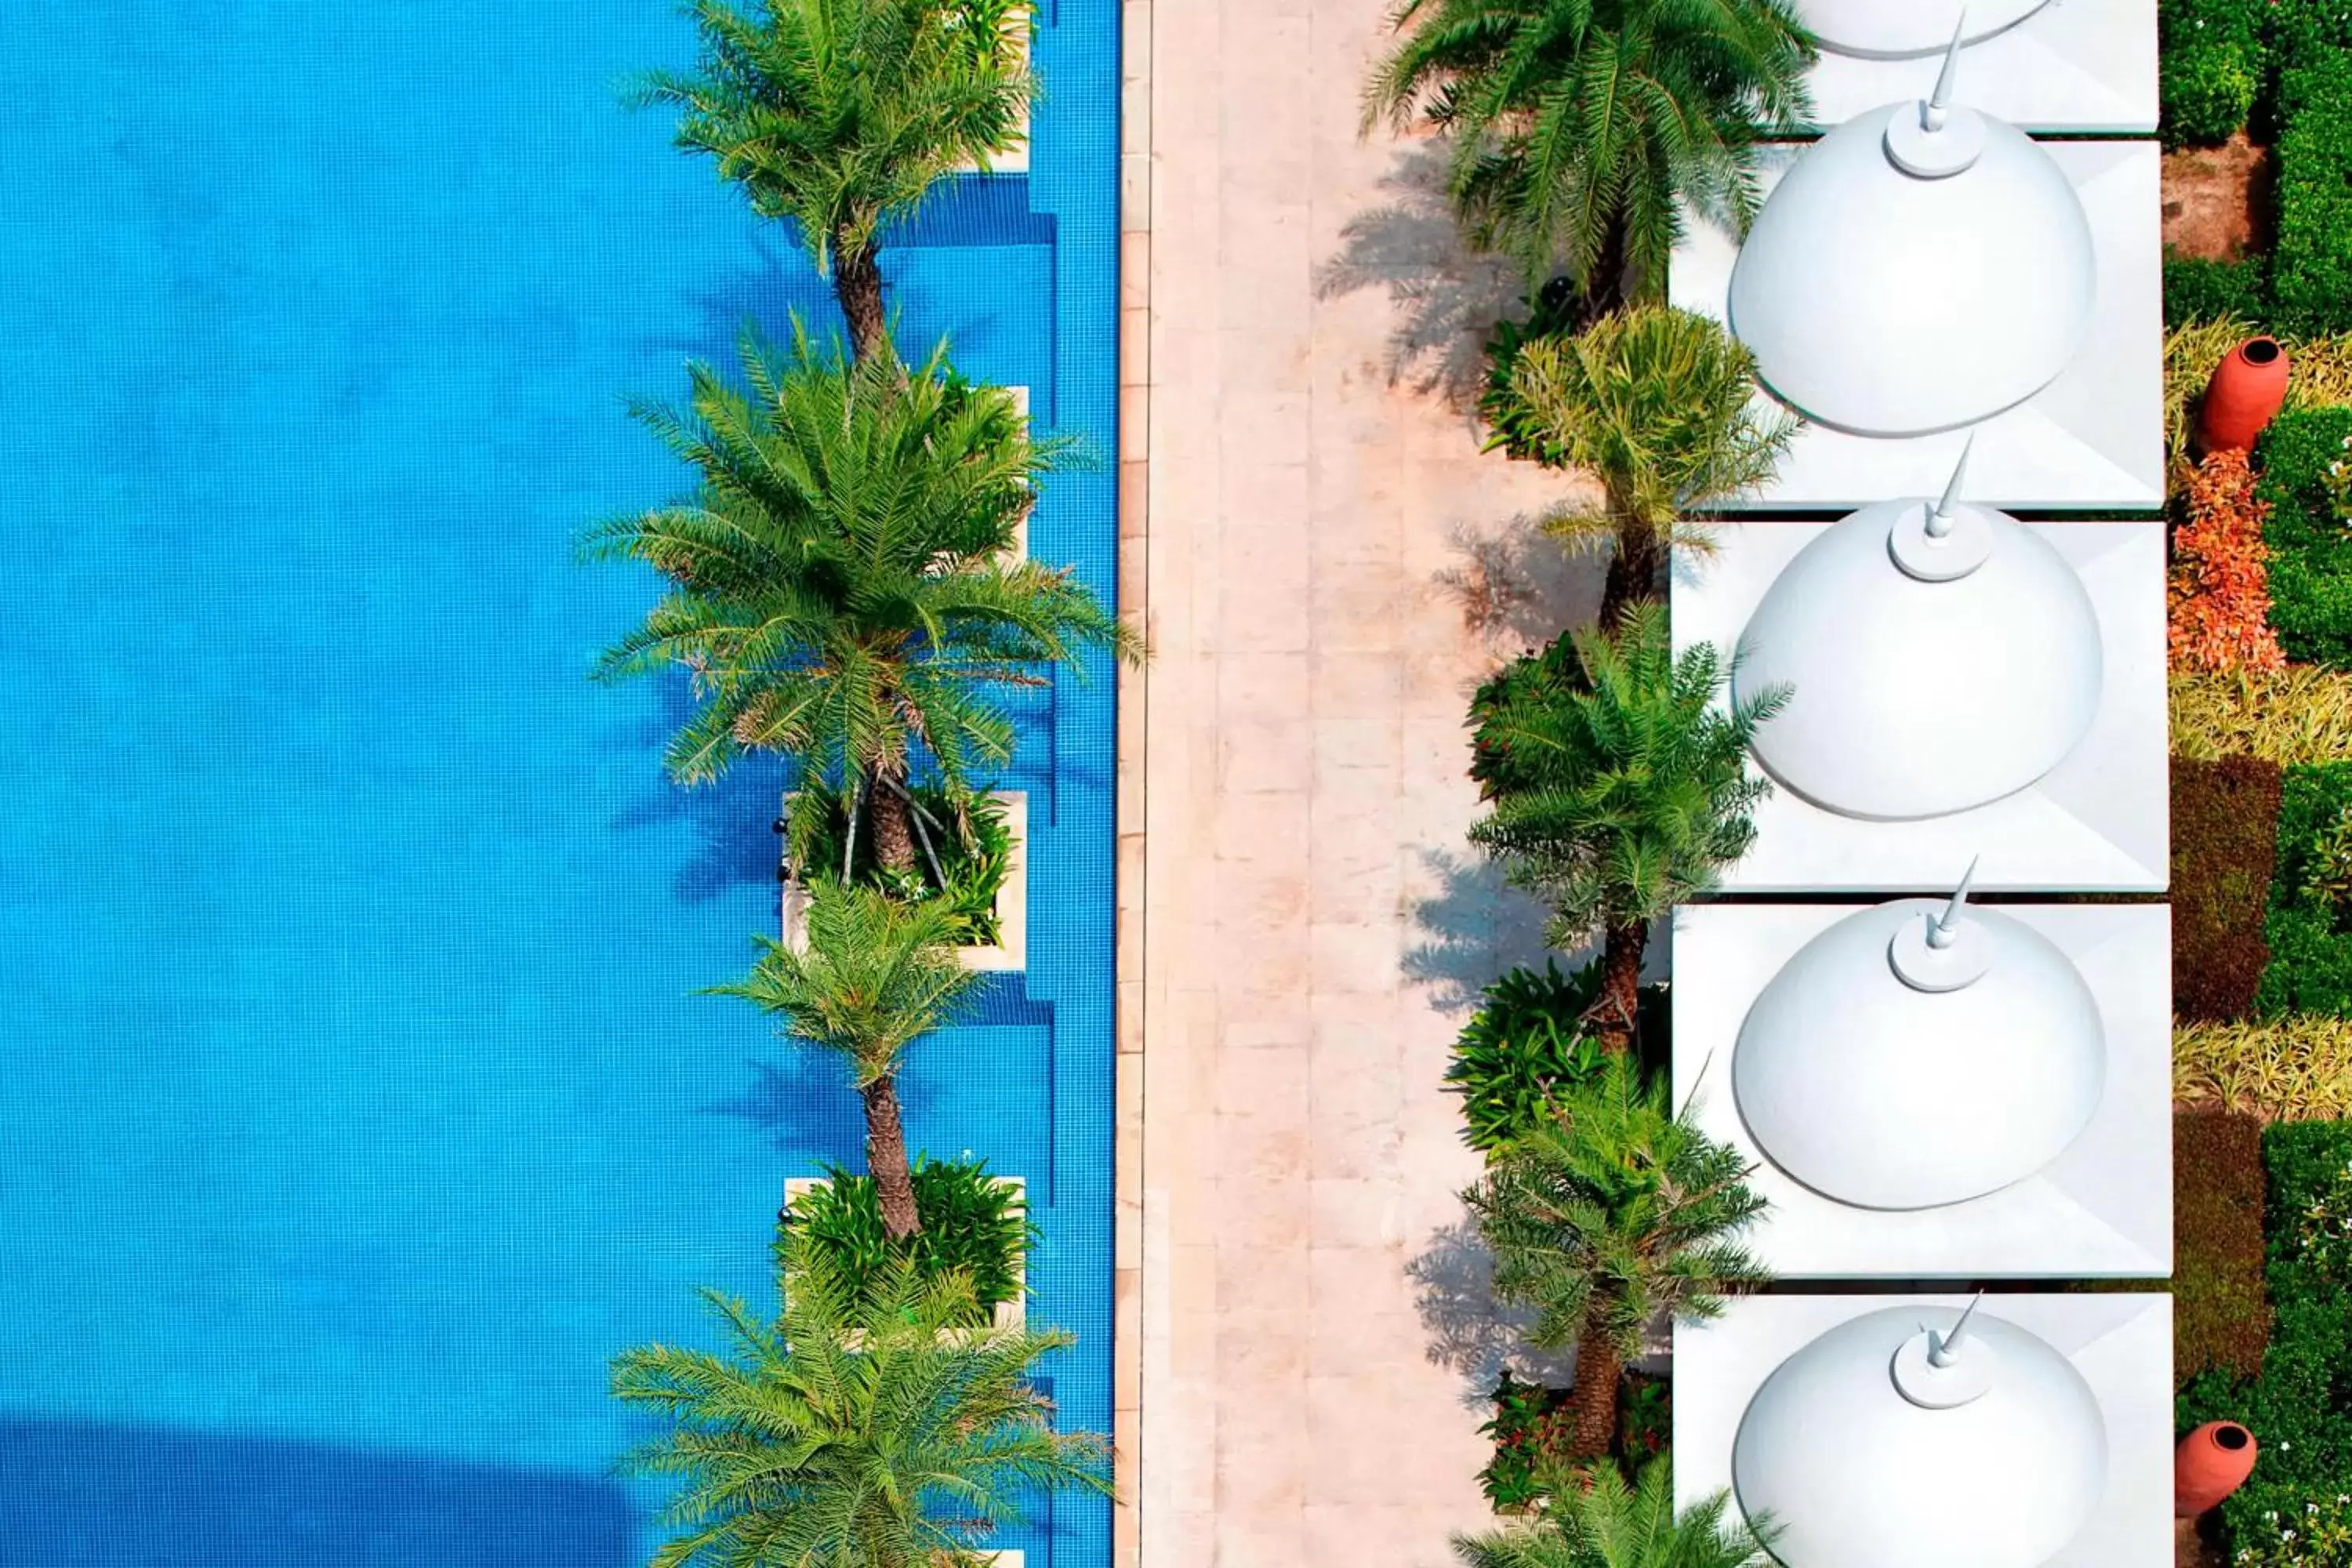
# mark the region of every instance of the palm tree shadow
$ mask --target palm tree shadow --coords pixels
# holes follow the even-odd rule
[[[1443,142],[1423,141],[1406,144],[1380,184],[1390,200],[1350,217],[1341,230],[1341,248],[1317,269],[1317,298],[1331,300],[1368,289],[1385,289],[1397,315],[1388,340],[1385,369],[1391,384],[1405,384],[1421,393],[1441,393],[1451,406],[1465,412],[1474,407],[1485,371],[1485,344],[1494,327],[1507,316],[1526,316],[1525,279],[1509,261],[1473,252],[1465,244],[1444,190],[1446,152]]]
[[[698,362],[730,368],[736,363],[736,350],[748,325],[771,345],[789,345],[795,319],[819,342],[846,331],[830,284],[818,274],[796,242],[793,233],[778,225],[763,225],[751,242],[749,264],[730,269],[695,293],[681,314],[682,328],[642,342],[639,348],[685,355]]]
[[[1570,552],[1542,531],[1542,518],[1521,513],[1502,523],[1480,526],[1459,522],[1449,531],[1449,544],[1459,561],[1435,574],[1436,585],[1459,605],[1465,628],[1480,638],[1491,655],[1503,659],[1531,654],[1558,637],[1563,628],[1585,624],[1597,616],[1606,573],[1606,555]]]
[[[657,827],[684,823],[692,832],[692,844],[673,878],[673,894],[684,902],[703,903],[748,886],[773,887],[778,879],[782,847],[775,828],[787,783],[786,771],[770,757],[753,756],[740,760],[714,782],[688,786],[677,784],[655,766],[639,792],[614,816],[615,828]],[[685,678],[664,676],[652,681],[658,694],[650,714],[626,727],[623,739],[629,752],[656,756],[696,710],[695,699]]]
[[[1435,890],[1415,902],[1413,914],[1422,940],[1406,952],[1402,964],[1407,977],[1428,987],[1433,1000],[1445,1012],[1466,1015],[1479,1005],[1485,988],[1510,968],[1544,962],[1544,910],[1530,896],[1506,886],[1500,868],[1474,853],[1428,848],[1421,856]]]
[[[1416,1310],[1429,1338],[1428,1361],[1456,1373],[1463,1380],[1461,1396],[1464,1405],[1484,1411],[1505,1368],[1519,1377],[1554,1386],[1565,1386],[1573,1375],[1573,1348],[1554,1352],[1530,1349],[1524,1339],[1530,1315],[1496,1301],[1492,1289],[1492,1256],[1467,1218],[1436,1231],[1424,1249],[1407,1263],[1407,1273],[1416,1288]]]

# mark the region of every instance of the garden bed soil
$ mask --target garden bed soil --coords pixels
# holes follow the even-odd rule
[[[2193,258],[2225,261],[2268,249],[2271,244],[2273,168],[2269,149],[2251,143],[2242,131],[2221,147],[2184,149],[2165,154],[2162,174],[2163,243],[2168,253]]]

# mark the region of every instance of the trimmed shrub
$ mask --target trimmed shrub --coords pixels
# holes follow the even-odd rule
[[[2256,997],[2255,1011],[2266,1018],[2294,1012],[2352,1018],[2352,763],[2293,767],[2283,772],[2265,939],[2272,952]]]
[[[2264,1021],[2185,1023],[2174,1031],[2173,1084],[2176,1101],[2223,1107],[2267,1121],[2336,1120],[2352,1116],[2352,1021],[2302,1014]]]
[[[1564,977],[1555,961],[1548,960],[1544,972],[1517,968],[1486,988],[1483,1004],[1459,1037],[1445,1079],[1449,1089],[1462,1096],[1466,1142],[1483,1152],[1505,1146],[1554,1113],[1561,1092],[1598,1072],[1602,1048],[1585,1026],[1584,1016],[1599,997],[1600,965],[1590,962]]]
[[[2347,52],[2352,52],[2352,8],[2340,0],[2265,0],[2269,58],[2278,79],[2272,117],[2281,125],[2290,125],[2307,110],[2306,97],[2312,84],[2309,72],[2344,71]]]
[[[2220,143],[2246,125],[2263,77],[2264,55],[2257,12],[2243,0],[2163,0],[2159,7],[2159,90],[2162,135],[2168,146]]]
[[[1022,1289],[1024,1256],[1036,1235],[1020,1189],[989,1172],[984,1162],[934,1162],[918,1155],[910,1169],[920,1229],[905,1246],[925,1279],[960,1268],[970,1276],[980,1322],[989,1322],[997,1304],[1017,1300]],[[883,1222],[878,1197],[871,1177],[826,1167],[827,1184],[794,1196],[784,1223],[835,1257],[850,1279],[862,1286],[887,1264],[894,1247]]]
[[[1567,1403],[1566,1391],[1518,1379],[1507,1367],[1501,1373],[1493,1396],[1495,1415],[1479,1431],[1494,1444],[1494,1457],[1478,1476],[1482,1489],[1496,1514],[1516,1515],[1534,1511],[1550,1498],[1554,1481],[1569,1468],[1575,1414]]]
[[[944,896],[964,924],[967,946],[989,946],[1003,940],[995,902],[1012,870],[1012,836],[1003,802],[992,795],[957,793],[936,785],[918,785],[908,792],[917,819],[918,859],[911,870],[895,871],[878,859],[871,833],[861,829],[851,865],[851,879],[911,902]],[[828,793],[810,791],[794,795],[789,823],[794,864],[807,879],[840,879],[849,824],[840,802]]]
[[[2263,534],[2272,554],[2269,574],[2273,625],[2290,660],[2352,669],[2352,534],[2338,513],[2337,492],[2352,440],[2352,408],[2320,408],[2283,413],[2265,434],[2258,452],[2258,497],[2271,508]]]
[[[2352,331],[2352,68],[2340,57],[2325,62],[2294,67],[2282,78],[2281,104],[2293,106],[2276,146],[2278,225],[2272,268],[2272,295],[2276,320],[2287,330],[2310,335]]]
[[[2264,1133],[2266,1282],[2276,1315],[2260,1377],[2248,1385],[2214,1373],[2193,1380],[2180,1401],[2180,1415],[2196,1420],[2225,1417],[2242,1421],[2254,1432],[2263,1448],[2252,1480],[2221,1507],[2221,1526],[2232,1563],[2254,1564],[2341,1563],[2342,1556],[2313,1556],[2309,1530],[2335,1519],[2336,1498],[2352,1493],[2352,1126],[2336,1121],[2274,1125]]]
[[[2166,324],[2169,330],[2219,318],[2258,320],[2266,314],[2266,279],[2263,259],[2253,257],[2229,261],[2167,255],[2163,264],[2163,294]]]
[[[2292,665],[2270,672],[2242,669],[2224,673],[2177,670],[2169,677],[2170,724],[2174,753],[2202,761],[2245,754],[2283,765],[2352,760],[2352,675],[2309,665]]]
[[[2270,956],[2263,936],[2263,914],[2272,884],[2281,790],[2281,773],[2275,765],[2251,757],[2203,763],[2175,757],[2171,765],[2173,975],[2175,1013],[2184,1019],[2228,1020],[2243,1016],[2252,1005]]]
[[[2187,518],[2175,531],[2168,595],[2169,655],[2174,667],[2216,671],[2278,668],[2285,662],[2268,620],[2267,548],[2263,534],[2268,509],[2255,497],[2255,479],[2247,453],[2226,450],[2210,453],[2187,472],[2183,498]]]
[[[2200,1110],[2176,1112],[2173,1131],[2175,1258],[2173,1279],[2176,1378],[2183,1380],[2213,1371],[2242,1378],[2257,1375],[2269,1337],[2271,1311],[2264,1282],[2263,1214],[2264,1191],[2261,1123],[2250,1116]]]

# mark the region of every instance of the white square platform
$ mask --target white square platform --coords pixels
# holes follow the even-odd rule
[[[2032,523],[2079,572],[2100,622],[2105,661],[2103,702],[2081,744],[2037,784],[1998,802],[1943,816],[1904,823],[1841,816],[1780,786],[1756,808],[1757,845],[1721,879],[1727,892],[1926,892],[1946,888],[1979,853],[1985,857],[1982,891],[2157,892],[2168,886],[2169,847],[2164,527],[2159,521]],[[1677,652],[1705,640],[1728,652],[1746,629],[1755,607],[1789,561],[1828,524],[1745,521],[1719,525],[1715,553],[1677,560],[1672,587],[1673,640]],[[1941,482],[1909,493],[1935,494]]]
[[[2054,0],[2009,29],[1965,48],[1958,66],[1958,94],[1968,105],[2035,134],[2153,134],[2158,121],[2157,0]],[[1942,67],[1941,56],[1897,60],[1867,59],[1825,52],[1810,77],[1817,124],[1826,129],[1884,104],[1930,96]]]
[[[1981,1310],[2041,1337],[2072,1362],[2088,1382],[2105,1416],[2109,1450],[2107,1489],[2082,1533],[2043,1568],[2153,1568],[2172,1562],[2173,1412],[2171,1299],[2165,1294],[1994,1294]],[[1880,1309],[1908,1304],[1965,1307],[1966,1296],[1760,1296],[1734,1302],[1717,1323],[1676,1326],[1673,1447],[1676,1505],[1685,1508],[1731,1487],[1733,1443],[1750,1400],[1768,1376],[1788,1357],[1835,1326]]]
[[[1983,504],[2036,510],[2158,510],[2165,500],[2163,467],[2160,157],[2155,142],[2046,142],[2045,148],[2080,193],[2098,259],[2097,302],[2087,341],[2073,363],[2042,393],[1977,426],[1969,499]],[[1847,510],[1902,495],[1940,495],[1971,432],[1964,430],[1898,438],[1868,437],[1808,423],[1799,434],[1773,482],[1751,496],[1719,503],[1727,510]],[[1738,247],[1728,232],[1694,218],[1671,260],[1670,302],[1724,321]],[[1760,174],[1768,194],[1803,145],[1781,143],[1765,151]],[[1759,387],[1757,401],[1773,411],[1783,406]]]
[[[1696,1119],[1710,1136],[1737,1147],[1758,1166],[1747,1184],[1771,1206],[1742,1239],[1775,1276],[1790,1279],[1927,1279],[2167,1278],[2172,1271],[2170,921],[2166,906],[2144,905],[2000,905],[2000,912],[2050,938],[2075,965],[2098,1005],[2107,1045],[2105,1093],[2085,1131],[2043,1172],[1979,1199],[1935,1208],[1898,1212],[1853,1207],[1805,1187],[1771,1163],[1741,1118],[1732,1085],[1736,1041],[1754,999],[1807,942],[1866,905],[1706,905],[1678,908],[1674,917],[1674,1092],[1677,1105],[1696,1098]]]

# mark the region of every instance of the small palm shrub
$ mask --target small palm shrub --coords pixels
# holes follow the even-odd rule
[[[925,1280],[956,1270],[969,1282],[977,1323],[989,1322],[1000,1304],[1017,1301],[1023,1293],[1024,1258],[1035,1236],[1021,1189],[989,1172],[984,1162],[935,1162],[919,1155],[911,1164],[910,1178],[921,1230],[900,1240],[889,1236],[874,1179],[827,1165],[824,1183],[796,1194],[786,1207],[783,1225],[812,1248],[830,1255],[852,1288],[870,1293],[899,1258],[909,1259]]]
[[[717,990],[752,1003],[780,1024],[788,1038],[806,1047],[833,1052],[847,1064],[863,1105],[866,1129],[866,1165],[875,1182],[881,1214],[892,1237],[907,1238],[920,1230],[919,1209],[912,1188],[903,1114],[895,1086],[902,1055],[916,1040],[954,1020],[980,977],[960,963],[954,948],[965,931],[957,915],[942,900],[907,903],[868,886],[819,881],[806,910],[801,948],[762,938],[761,957],[746,979]]]
[[[1680,1513],[1676,1513],[1669,1461],[1662,1458],[1643,1467],[1633,1486],[1612,1466],[1594,1470],[1587,1486],[1561,1489],[1553,1506],[1540,1517],[1475,1535],[1455,1537],[1454,1551],[1465,1568],[1768,1568],[1769,1525],[1760,1536],[1737,1516],[1729,1492],[1722,1492]]]
[[[790,223],[819,270],[830,278],[859,358],[887,358],[890,345],[879,254],[889,223],[913,211],[943,177],[1016,146],[1033,81],[1020,35],[1034,24],[1024,0],[761,0],[755,12],[721,0],[690,0],[703,50],[695,72],[655,74],[638,91],[639,101],[677,109],[678,146],[714,159],[721,177],[740,185],[760,216]]]
[[[1484,1002],[1459,1037],[1446,1077],[1448,1088],[1462,1097],[1466,1140],[1480,1152],[1495,1151],[1556,1113],[1563,1092],[1597,1073],[1602,1051],[1584,1019],[1599,995],[1600,966],[1590,962],[1566,976],[1549,959],[1544,970],[1515,969],[1486,988]]]
[[[1655,597],[1667,551],[1677,545],[1705,549],[1709,537],[1703,527],[1685,521],[1693,511],[1769,482],[1793,438],[1799,424],[1783,414],[1758,410],[1753,355],[1719,323],[1691,311],[1648,305],[1610,316],[1580,334],[1501,335],[1480,411],[1493,431],[1488,446],[1551,467],[1589,471],[1601,481],[1604,500],[1600,509],[1565,511],[1547,521],[1546,529],[1571,549],[1606,549],[1611,558],[1601,612],[1601,624],[1612,626],[1626,603]]]
[[[653,1556],[654,1568],[767,1568],[775,1564],[857,1564],[864,1568],[931,1568],[969,1563],[994,1529],[1059,1489],[1110,1493],[1108,1444],[1097,1434],[1059,1432],[1037,1377],[1039,1363],[1073,1344],[1069,1333],[1023,1328],[969,1332],[976,1309],[968,1278],[953,1270],[927,1279],[905,1258],[864,1282],[853,1281],[832,1255],[786,1233],[778,1249],[782,1314],[764,1321],[741,1301],[711,1290],[703,1294],[727,1337],[721,1352],[656,1344],[624,1352],[612,1366],[613,1394],[662,1430],[625,1461],[627,1471],[676,1483],[662,1520],[676,1533]]]
[[[851,882],[876,889],[904,903],[940,900],[959,918],[966,945],[985,946],[1000,943],[1003,934],[996,911],[997,899],[1011,873],[1013,845],[1003,804],[993,796],[919,784],[907,790],[909,826],[919,851],[913,866],[892,867],[879,854],[871,835],[853,835],[850,815],[830,792],[806,792],[795,797],[789,826],[793,843],[793,862],[800,878],[809,880],[842,881],[845,866]]]
[[[2169,655],[2173,667],[2218,671],[2240,668],[2268,670],[2282,668],[2285,659],[2269,623],[2268,549],[2263,534],[2269,510],[2256,496],[2256,479],[2246,452],[2224,450],[2207,455],[2187,471],[2184,496],[2186,520],[2175,530],[2168,593]]]
[[[1607,0],[1565,6],[1542,0],[1402,0],[1390,14],[1399,42],[1377,65],[1364,91],[1364,131],[1386,121],[1400,132],[1419,124],[1449,137],[1448,195],[1473,242],[1513,257],[1537,280],[1563,265],[1577,279],[1593,317],[1661,290],[1685,205],[1744,232],[1757,205],[1756,151],[1763,138],[1799,126],[1811,112],[1805,76],[1818,54],[1790,0],[1718,0],[1700,7],[1663,0]]]
[[[640,563],[667,581],[643,624],[606,652],[597,668],[606,679],[667,672],[684,677],[697,710],[667,747],[667,770],[682,784],[711,781],[749,752],[783,753],[798,764],[803,791],[827,790],[870,831],[884,863],[912,868],[920,852],[904,793],[923,753],[952,792],[966,790],[973,768],[1010,758],[1013,725],[992,699],[1006,689],[1045,685],[1045,667],[1104,651],[1139,658],[1141,643],[1069,570],[1011,555],[1016,533],[1067,442],[1034,440],[1010,392],[964,381],[939,352],[919,367],[817,353],[803,334],[784,363],[748,336],[741,352],[741,385],[697,364],[686,409],[642,408],[639,415],[692,471],[698,486],[688,499],[594,528],[583,545],[591,557]]]
[[[1745,855],[1755,836],[1751,810],[1770,786],[1747,768],[1747,752],[1757,728],[1777,711],[1784,693],[1717,706],[1729,678],[1714,647],[1703,644],[1675,656],[1662,605],[1630,605],[1612,634],[1591,627],[1570,636],[1573,663],[1550,658],[1477,713],[1476,763],[1495,809],[1472,828],[1472,839],[1503,860],[1510,879],[1552,903],[1549,945],[1573,950],[1598,929],[1603,939],[1601,990],[1592,1018],[1602,1045],[1614,1053],[1632,1047],[1638,1011],[1641,964],[1651,922],[1712,885],[1722,869]]]
[[[1627,1055],[1612,1055],[1594,1079],[1566,1095],[1563,1114],[1533,1129],[1500,1153],[1464,1199],[1495,1259],[1496,1299],[1534,1311],[1528,1340],[1541,1348],[1574,1345],[1572,1460],[1605,1456],[1617,1431],[1621,1372],[1660,1312],[1700,1321],[1720,1314],[1725,1291],[1764,1282],[1764,1269],[1735,1239],[1763,1213],[1764,1203],[1744,1184],[1750,1167],[1738,1150],[1706,1137],[1685,1110],[1674,1110],[1664,1078],[1646,1075]]]

